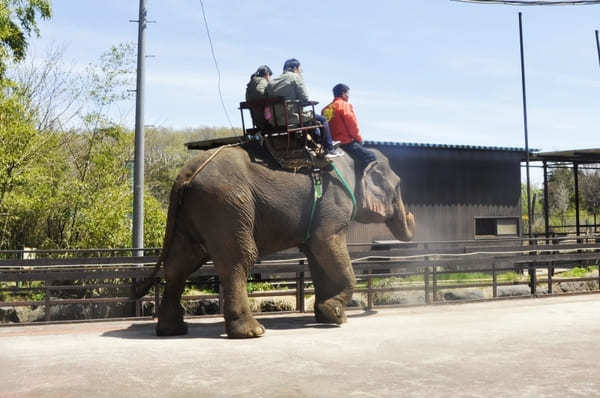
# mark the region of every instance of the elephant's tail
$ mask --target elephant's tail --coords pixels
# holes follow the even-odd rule
[[[167,215],[167,224],[162,249],[158,260],[150,276],[139,284],[134,284],[132,288],[132,295],[135,299],[139,299],[147,293],[154,283],[160,280],[157,276],[161,266],[164,267],[175,232],[175,227],[178,209],[182,203],[185,191],[191,186],[193,180],[208,163],[225,148],[238,146],[241,144],[230,144],[220,147],[214,152],[198,166],[193,169],[186,170],[185,174],[180,174],[176,180],[171,190],[170,195],[169,207]],[[206,249],[204,251],[206,256]]]
[[[160,279],[157,275],[161,267],[165,264],[171,243],[174,235],[176,218],[178,209],[182,201],[185,189],[185,184],[181,184],[177,181],[171,189],[169,207],[167,215],[167,223],[166,230],[163,242],[163,246],[158,259],[150,276],[139,283],[132,286],[132,297],[138,299],[144,296],[154,284],[160,281]]]

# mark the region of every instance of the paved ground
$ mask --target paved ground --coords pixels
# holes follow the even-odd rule
[[[353,312],[343,327],[315,325],[309,315],[281,315],[260,318],[268,329],[265,337],[249,340],[229,340],[223,337],[223,321],[219,318],[192,320],[189,335],[181,338],[158,338],[154,336],[152,322],[118,322],[0,328],[0,397],[307,397],[349,396],[354,397],[600,397],[600,295],[590,295],[456,305],[381,310],[373,313]]]

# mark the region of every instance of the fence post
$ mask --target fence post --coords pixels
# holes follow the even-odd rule
[[[437,293],[438,289],[437,288],[437,266],[433,264],[432,269],[432,302],[436,302],[437,300]]]
[[[537,282],[536,267],[534,264],[530,264],[528,268],[528,270],[530,278],[530,287],[531,295],[536,295]]]
[[[429,295],[429,268],[430,267],[426,266],[424,272],[424,284],[425,300],[426,304],[430,304],[431,303]]]
[[[372,286],[372,278],[370,274],[368,276],[367,295],[367,307],[368,311],[371,311],[373,308]]]
[[[497,275],[496,268],[496,264],[494,263],[492,263],[492,282],[493,294],[493,298],[496,298],[498,294]]]
[[[136,317],[140,317],[141,315],[141,303],[142,298],[141,297],[135,300],[135,315]],[[136,278],[132,278],[132,285],[135,286],[136,284]]]
[[[45,321],[49,321],[51,320],[50,307],[50,290],[48,289],[48,285],[49,281],[45,280],[44,282],[45,300],[44,299],[45,305]]]
[[[154,291],[155,301],[153,318],[156,318],[157,316],[159,305],[159,293],[160,281],[156,279],[154,287]]]
[[[222,285],[219,279],[219,314],[223,314],[224,312],[224,294]]]
[[[552,287],[553,283],[552,279],[554,271],[554,267],[548,266],[547,278],[548,288],[548,294],[552,294],[553,292]]]
[[[304,272],[296,272],[296,309],[298,312],[305,313],[305,296],[304,285],[305,283]]]

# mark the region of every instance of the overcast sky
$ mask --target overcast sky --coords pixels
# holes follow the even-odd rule
[[[599,147],[597,140],[600,121],[600,72],[594,30],[600,28],[600,6],[522,7],[468,4],[446,0],[317,1],[203,0],[221,75],[224,100],[232,125],[241,126],[238,105],[242,99],[249,76],[259,64],[268,64],[278,75],[286,58],[296,57],[301,61],[310,96],[325,106],[331,99],[331,88],[340,81],[350,86],[350,100],[354,105],[364,138],[368,140],[517,147],[524,147],[518,27],[518,12],[522,10],[524,19],[530,147],[547,150]],[[147,59],[146,124],[169,127],[226,126],[230,125],[218,98],[217,75],[211,55],[203,20],[200,0],[147,0],[149,19],[158,21],[147,28],[147,53],[156,57]],[[137,39],[137,25],[127,21],[137,18],[138,0],[53,0],[53,19],[41,24],[41,38],[32,47],[38,53],[51,43],[66,45],[66,58],[82,64],[93,62],[112,45]],[[133,102],[129,108],[132,125],[134,108]]]

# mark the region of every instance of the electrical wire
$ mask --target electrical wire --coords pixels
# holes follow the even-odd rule
[[[499,4],[521,6],[544,6],[567,5],[596,5],[600,4],[600,0],[572,0],[568,1],[564,0],[545,0],[547,1],[539,0],[450,0],[452,1],[470,3],[493,4]]]
[[[216,57],[214,49],[206,16],[204,5],[202,0],[199,0],[201,7],[205,26],[207,35],[209,41],[212,57],[214,62],[218,77],[218,82],[217,86],[221,104],[227,119],[232,130],[234,129],[223,99],[221,87],[221,74]]]

